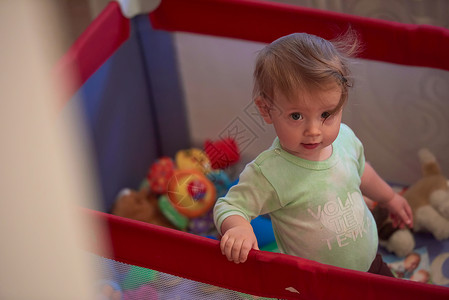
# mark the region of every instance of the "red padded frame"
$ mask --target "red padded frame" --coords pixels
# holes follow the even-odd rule
[[[250,252],[247,262],[240,264],[229,262],[220,252],[219,241],[187,233],[91,210],[82,210],[85,215],[104,225],[107,241],[111,247],[111,251],[101,251],[93,242],[87,250],[96,254],[122,262],[163,272],[201,282],[259,296],[287,299],[353,299],[376,300],[419,299],[445,300],[449,299],[449,288],[387,277],[368,273],[343,269],[288,255],[254,250]],[[296,289],[300,294],[289,291],[290,286]],[[103,236],[96,239],[103,240]]]
[[[68,78],[69,81],[66,92],[70,96],[74,94],[86,81],[130,36],[130,20],[122,15],[119,4],[115,1],[109,3],[106,7],[81,35],[59,61],[54,70],[55,76],[60,77]]]
[[[426,25],[413,25],[322,10],[284,4],[251,0],[163,0],[157,10],[150,14],[150,20],[155,28],[169,31],[180,31],[228,37],[260,42],[268,43],[284,35],[296,32],[305,32],[317,35],[330,40],[345,31],[350,27],[356,30],[360,36],[364,51],[360,54],[362,58],[413,66],[437,68],[449,71],[449,30],[441,27]]]

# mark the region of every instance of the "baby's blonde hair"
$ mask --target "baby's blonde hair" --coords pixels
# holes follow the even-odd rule
[[[349,77],[349,59],[354,55],[358,48],[355,32],[348,31],[344,36],[332,42],[311,34],[301,33],[294,33],[280,38],[265,47],[258,53],[254,73],[253,99],[262,98],[272,102],[276,93],[281,93],[288,98],[296,96],[297,90],[308,92],[329,87],[330,84],[336,83],[341,87],[342,91],[339,107],[340,109],[346,101],[348,96],[348,87],[352,86]]]

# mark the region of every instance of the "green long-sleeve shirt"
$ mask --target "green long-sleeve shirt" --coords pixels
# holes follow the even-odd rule
[[[365,161],[362,144],[348,126],[342,124],[337,138],[332,145],[333,152],[330,158],[324,161],[308,161],[295,156],[283,150],[277,137],[269,149],[263,152],[253,161],[248,164],[240,175],[239,183],[231,188],[225,197],[218,199],[214,209],[215,224],[219,230],[224,219],[231,215],[240,215],[249,221],[259,215],[270,214],[277,244],[281,252],[324,263],[345,268],[363,271],[368,270],[376,254],[378,242],[376,224],[363,199],[360,189],[361,178],[364,169]]]

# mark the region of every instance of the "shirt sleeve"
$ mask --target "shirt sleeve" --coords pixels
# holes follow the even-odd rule
[[[265,214],[280,208],[280,202],[277,194],[271,185],[261,172],[258,166],[254,163],[250,163],[245,168],[240,175],[238,184],[234,185],[228,192],[226,196],[218,199],[214,207],[214,222],[219,232],[221,233],[221,224],[226,218],[232,215],[239,215],[241,216],[250,222],[254,218],[260,215]]]

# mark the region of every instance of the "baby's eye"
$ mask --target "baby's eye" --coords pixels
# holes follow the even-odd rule
[[[296,121],[297,120],[299,120],[303,118],[301,114],[299,113],[295,113],[297,112],[290,114],[290,116],[292,119]]]
[[[326,119],[330,117],[331,115],[332,114],[328,112],[324,112],[321,114],[321,118]]]

